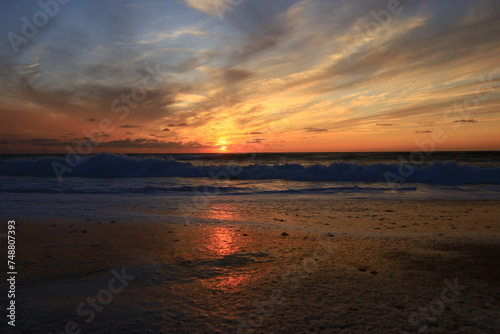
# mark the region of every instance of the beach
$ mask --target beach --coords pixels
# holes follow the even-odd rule
[[[179,203],[193,203],[193,197],[128,195],[113,199],[113,210],[105,203],[96,207],[82,195],[67,196],[45,195],[35,207],[58,203],[64,198],[71,203],[62,203],[75,209],[67,214],[44,218],[28,210],[17,220],[17,330],[21,332],[120,333],[385,333],[497,333],[500,326],[500,229],[498,200],[409,199],[395,196],[306,196],[302,195],[274,196],[214,196],[208,203],[190,211],[188,218],[176,209]],[[10,201],[16,202],[16,194],[12,194]],[[150,209],[145,203],[155,203]]]
[[[131,334],[277,334],[330,333],[335,334],[500,333],[500,73],[498,63],[500,47],[500,1],[294,0],[140,0],[48,0],[28,1],[0,0],[0,93],[0,277],[1,334]]]

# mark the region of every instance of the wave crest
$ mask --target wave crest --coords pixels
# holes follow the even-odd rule
[[[266,179],[281,179],[299,181],[340,181],[363,182],[387,182],[392,180],[403,183],[428,183],[452,185],[467,184],[500,184],[500,168],[484,168],[468,165],[460,165],[453,161],[445,162],[438,162],[420,167],[404,166],[397,164],[380,164],[364,165],[353,163],[333,163],[329,165],[318,165],[304,166],[300,164],[267,165],[257,164],[245,166],[230,166],[216,165],[196,166],[188,162],[180,162],[173,159],[151,158],[138,158],[105,153],[96,155],[86,157],[74,165],[70,172],[64,173],[62,177],[122,178],[145,177],[207,177],[217,179],[247,179],[251,180]],[[14,159],[3,161],[0,166],[0,175],[11,176],[33,176],[56,177],[54,165],[69,166],[64,158],[47,157],[34,160],[22,159]]]

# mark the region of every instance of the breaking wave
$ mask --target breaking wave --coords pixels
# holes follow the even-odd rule
[[[459,164],[454,161],[438,162],[418,167],[406,166],[395,164],[380,164],[362,165],[355,163],[338,162],[327,165],[312,165],[306,166],[299,164],[266,165],[258,164],[244,166],[234,165],[216,165],[196,166],[188,162],[181,162],[171,158],[162,158],[154,157],[138,158],[112,154],[103,153],[87,157],[68,165],[64,158],[48,157],[33,160],[25,159],[12,159],[2,161],[0,165],[0,175],[9,176],[32,176],[55,177],[59,176],[66,177],[117,178],[152,177],[206,177],[218,180],[233,179],[246,179],[250,180],[269,179],[280,179],[298,181],[340,181],[363,182],[382,182],[393,181],[403,183],[426,183],[452,185],[467,184],[500,184],[500,168],[488,168]]]

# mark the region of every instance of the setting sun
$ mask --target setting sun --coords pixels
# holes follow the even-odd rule
[[[226,151],[228,147],[227,142],[226,140],[219,140],[217,143],[217,147],[222,151]]]

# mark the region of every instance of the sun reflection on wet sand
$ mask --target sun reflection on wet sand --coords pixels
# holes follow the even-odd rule
[[[203,241],[203,247],[209,256],[217,258],[217,270],[220,270],[220,275],[204,281],[202,284],[211,289],[218,290],[225,292],[235,292],[245,287],[251,278],[250,272],[246,270],[242,270],[246,264],[253,262],[253,260],[249,260],[245,251],[249,251],[248,247],[252,239],[246,236],[243,237],[236,226],[224,225],[220,226],[209,225],[204,227],[205,237]],[[205,217],[219,220],[222,222],[232,221],[239,216],[235,207],[227,203],[217,203],[210,207],[205,213]]]
[[[205,213],[204,216],[208,218],[220,220],[233,220],[241,217],[240,215],[235,206],[234,206],[229,203],[215,203],[208,208]]]
[[[215,227],[210,229],[210,234],[209,234],[206,247],[210,250],[216,255],[224,256],[225,255],[229,255],[233,253],[238,252],[241,248],[236,239],[235,238],[235,234],[230,228],[224,227]]]
[[[224,276],[209,280],[205,281],[205,286],[212,289],[222,290],[224,292],[235,292],[241,290],[245,285],[249,283],[251,277],[250,273],[238,274],[232,274],[228,276]]]
[[[228,255],[240,251],[242,247],[240,238],[236,238],[235,232],[229,227],[224,226],[216,227],[209,226],[206,232],[208,238],[205,245],[214,255],[223,256]],[[228,220],[233,220],[237,216],[235,213],[235,208],[231,204],[225,203],[218,203],[211,206],[205,213],[208,218],[227,221]]]

